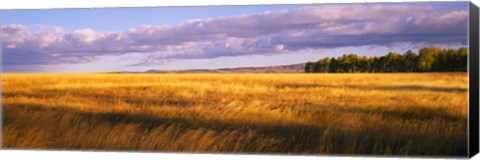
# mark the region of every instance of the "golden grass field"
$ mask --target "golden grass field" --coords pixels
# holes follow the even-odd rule
[[[59,149],[194,152],[310,154],[374,154],[397,155],[437,155],[460,156],[467,155],[467,73],[388,73],[384,74],[2,74],[3,131],[3,147],[19,149]]]

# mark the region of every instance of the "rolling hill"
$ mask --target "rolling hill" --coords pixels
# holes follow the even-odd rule
[[[231,68],[209,69],[198,69],[178,70],[157,70],[153,69],[151,70],[147,70],[146,73],[304,73],[304,69],[305,63],[300,63],[302,64],[282,65],[278,66],[256,67],[249,67]]]

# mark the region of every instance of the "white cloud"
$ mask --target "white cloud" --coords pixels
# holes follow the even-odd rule
[[[68,32],[59,27],[43,28],[36,32],[29,31],[28,27],[18,24],[2,26],[2,36],[3,50],[5,57],[4,64],[10,65],[23,64],[52,64],[84,62],[101,55],[120,55],[133,52],[143,54],[150,59],[144,64],[162,62],[166,59],[186,59],[282,53],[308,49],[321,49],[352,46],[377,45],[387,45],[400,42],[421,43],[466,43],[468,13],[465,6],[465,10],[448,10],[436,8],[429,5],[413,5],[327,5],[313,6],[289,10],[263,12],[263,13],[215,18],[187,20],[175,25],[146,25],[119,32],[98,32],[91,29],[80,29]]]

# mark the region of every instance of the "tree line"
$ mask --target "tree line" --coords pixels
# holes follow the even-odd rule
[[[463,72],[467,71],[467,63],[468,59],[467,48],[450,49],[444,49],[437,47],[427,47],[419,50],[418,54],[409,50],[402,54],[394,52],[390,52],[386,55],[378,57],[379,56],[359,56],[355,54],[345,54],[339,57],[329,57],[321,59],[316,62],[307,62],[305,66],[305,73],[345,73],[368,72]]]

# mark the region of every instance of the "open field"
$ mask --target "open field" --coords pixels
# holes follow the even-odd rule
[[[50,74],[2,74],[3,133],[3,147],[10,148],[112,150],[211,152],[325,154],[346,153],[350,154],[425,155],[467,155],[467,73],[399,73],[397,74]]]

